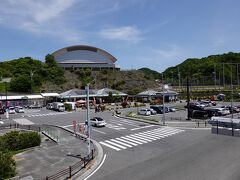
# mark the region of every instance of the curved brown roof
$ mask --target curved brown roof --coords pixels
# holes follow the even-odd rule
[[[114,63],[118,60],[117,59],[109,53],[106,51],[102,49],[96,47],[85,45],[76,45],[72,46],[69,46],[58,50],[52,53],[52,55],[56,57],[57,56],[64,54],[68,52],[79,50],[85,50],[94,52],[99,53],[107,57]]]

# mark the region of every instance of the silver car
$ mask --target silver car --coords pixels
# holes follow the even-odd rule
[[[95,117],[90,119],[92,127],[93,126],[98,127],[102,127],[106,125],[107,124],[104,119],[103,119],[99,117]]]

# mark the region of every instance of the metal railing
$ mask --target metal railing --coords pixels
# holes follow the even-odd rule
[[[90,154],[85,157],[81,158],[81,160],[73,165],[55,174],[50,176],[45,176],[47,177],[43,179],[46,180],[51,180],[64,179],[68,179],[70,178],[81,170],[81,169],[86,168],[87,164],[92,160],[94,159],[95,151],[95,149],[92,149]],[[0,130],[7,129],[19,129],[30,130],[34,131],[41,132],[42,129],[40,125],[23,125],[16,123],[10,123],[8,124],[1,124],[0,126]],[[76,133],[76,138],[78,138],[84,141],[86,141],[86,138],[77,134]],[[92,144],[92,141],[91,142]]]
[[[81,158],[81,160],[75,164],[71,166],[70,166],[67,168],[55,174],[50,176],[46,176],[46,178],[42,180],[51,180],[64,179],[68,179],[70,178],[81,170],[81,169],[86,168],[87,164],[92,160],[94,159],[94,151],[92,148],[91,154],[90,154],[87,156],[83,158]]]

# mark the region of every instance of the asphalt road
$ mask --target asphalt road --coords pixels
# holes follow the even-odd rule
[[[92,127],[92,138],[99,142],[103,147],[106,158],[101,168],[88,179],[102,179],[106,180],[117,179],[133,179],[137,179],[186,180],[236,180],[240,180],[240,172],[238,171],[240,167],[240,142],[238,137],[234,137],[211,134],[210,129],[203,130],[199,129],[185,129],[162,127],[155,125],[151,125],[144,123],[113,117],[111,112],[95,113],[91,112],[90,117],[99,116],[104,118],[108,124],[106,127],[98,128]],[[84,123],[86,116],[86,111],[67,113],[60,113],[43,109],[39,111],[33,110],[22,114],[10,115],[10,118],[17,122],[21,121],[42,124],[53,124],[62,126],[71,129],[73,119],[80,123]]]

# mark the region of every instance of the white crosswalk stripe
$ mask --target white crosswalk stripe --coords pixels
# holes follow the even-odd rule
[[[26,117],[24,116],[31,117],[39,117],[46,116],[59,115],[67,114],[70,112],[61,112],[57,113],[52,113],[38,114],[40,113],[34,114],[29,114],[23,115],[20,117]]]
[[[123,150],[129,148],[147,143],[165,138],[170,136],[175,135],[179,133],[184,132],[184,130],[168,127],[162,127],[164,128],[159,128],[146,131],[138,133],[131,134],[124,136],[119,137],[121,138],[109,139],[111,140],[106,140],[103,142],[98,142],[101,144],[107,147],[117,151]]]
[[[108,123],[107,125],[106,123],[106,127],[117,130],[123,130],[127,128],[120,126],[120,124],[116,125]]]
[[[133,146],[137,146],[138,144],[131,142],[128,141],[120,138],[115,138],[119,141],[121,141],[129,144]]]

